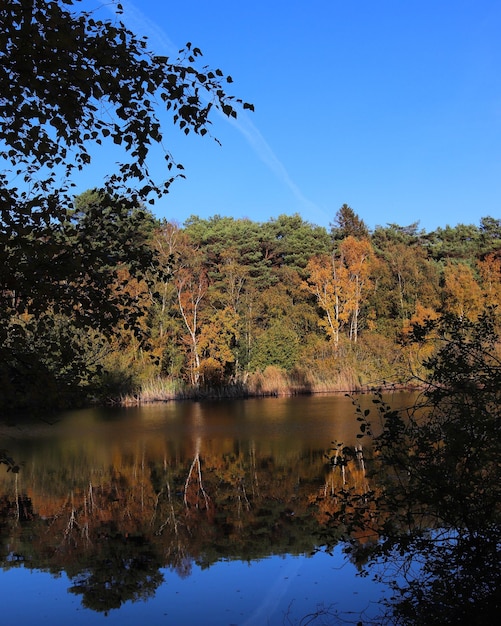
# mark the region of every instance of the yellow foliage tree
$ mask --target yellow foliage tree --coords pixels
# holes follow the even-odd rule
[[[345,291],[350,295],[350,301],[347,308],[350,314],[350,339],[356,342],[358,337],[360,311],[364,296],[371,284],[370,276],[372,271],[373,259],[374,255],[372,245],[368,239],[358,239],[353,236],[349,236],[342,241],[340,246],[341,261],[347,269],[348,286]]]
[[[327,317],[320,322],[335,343],[339,343],[340,331],[349,322],[349,336],[352,341],[357,342],[359,327],[359,317],[364,295],[371,283],[370,278],[372,269],[373,251],[371,243],[366,239],[358,239],[350,235],[340,243],[338,253],[331,256],[327,255],[320,255],[311,259],[306,268],[309,275],[303,286],[317,297],[318,304],[324,311]]]
[[[347,269],[332,256],[324,254],[313,257],[308,263],[306,269],[309,275],[308,279],[303,284],[304,288],[316,296],[318,304],[322,308],[326,315],[325,319],[320,320],[320,324],[326,331],[329,337],[337,344],[340,336],[340,331],[349,318],[349,311],[348,304],[350,300],[348,273]]]
[[[487,255],[483,261],[478,261],[478,268],[482,281],[483,294],[487,305],[494,306],[501,306],[501,258],[493,253],[488,255]]]
[[[235,362],[235,356],[231,348],[231,346],[238,334],[238,328],[239,316],[228,306],[221,310],[214,311],[210,318],[204,321],[201,327],[200,335],[198,345],[199,350],[204,359],[212,359],[210,360],[219,364],[223,372],[226,364]]]
[[[482,291],[472,269],[464,263],[448,263],[444,269],[444,310],[456,315],[461,319],[468,319],[472,321],[476,320],[483,308]]]

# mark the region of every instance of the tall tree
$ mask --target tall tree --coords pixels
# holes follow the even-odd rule
[[[373,258],[373,250],[369,239],[359,239],[353,236],[349,236],[340,243],[340,252],[348,272],[348,278],[350,285],[351,300],[350,305],[351,318],[350,323],[350,339],[356,342],[358,338],[359,329],[360,313],[363,299],[370,285],[371,266]]]
[[[328,333],[334,340],[337,345],[339,341],[340,331],[345,324],[349,323],[349,339],[356,342],[358,338],[360,313],[363,299],[370,284],[371,265],[373,256],[373,251],[370,241],[349,236],[340,243],[339,250],[331,255],[320,255],[311,259],[307,267],[309,275],[304,287],[316,296],[319,305],[324,311],[327,317],[322,322]]]
[[[487,216],[480,219],[480,236],[487,248],[491,248],[494,250],[499,250],[501,243],[501,219],[497,219]]]
[[[337,212],[335,218],[334,222],[331,226],[331,234],[334,240],[338,240],[350,236],[357,238],[367,238],[369,235],[369,230],[364,222],[349,205],[343,204]]]
[[[154,278],[150,293],[150,306],[148,310],[148,322],[154,354],[159,358],[162,374],[171,375],[180,375],[185,360],[183,348],[180,344],[180,338],[184,331],[184,322],[180,317],[176,284],[173,278],[174,273],[181,265],[182,250],[187,246],[186,236],[177,223],[164,221],[155,229],[152,239],[152,245],[155,251],[159,271],[154,273]]]
[[[188,248],[183,256],[179,265],[174,271],[174,280],[179,310],[187,333],[184,340],[189,349],[190,361],[189,367],[191,384],[197,386],[199,381],[201,357],[200,349],[201,313],[203,302],[208,290],[209,282],[206,269],[203,264],[201,254],[195,249]]]

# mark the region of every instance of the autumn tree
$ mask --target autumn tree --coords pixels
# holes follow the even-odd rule
[[[371,283],[371,266],[373,259],[373,250],[369,239],[358,239],[353,236],[349,236],[340,243],[340,253],[348,273],[348,279],[350,287],[349,292],[351,293],[350,304],[351,319],[350,322],[350,339],[356,342],[358,337],[360,320],[360,314],[363,300]]]
[[[314,257],[307,266],[309,275],[304,287],[316,296],[319,306],[325,311],[326,319],[321,322],[335,342],[339,342],[340,331],[344,325],[348,325],[350,341],[357,342],[359,331],[360,314],[363,301],[370,285],[371,266],[373,255],[373,250],[369,240],[349,236],[341,241],[338,251],[329,256],[325,255]]]
[[[236,357],[233,349],[235,341],[238,336],[238,316],[229,306],[219,310],[213,310],[210,315],[207,315],[201,327],[199,345],[201,359],[199,370],[203,375],[205,383],[221,383],[231,376]]]
[[[201,358],[200,348],[201,316],[203,303],[208,291],[209,281],[206,268],[203,262],[203,255],[191,243],[188,238],[185,238],[172,272],[178,309],[184,326],[183,342],[188,349],[189,361],[189,370],[190,384],[198,386]]]
[[[245,259],[238,252],[244,244],[239,237],[239,228],[234,221],[216,217],[208,223],[191,217],[189,226],[183,230],[170,226],[159,235],[160,246],[165,236],[172,245],[165,243],[163,247],[170,247],[169,259],[176,304],[177,316],[181,321],[183,332],[177,327],[181,340],[188,355],[189,382],[194,386],[222,383],[236,372],[240,352],[238,343],[242,334],[242,312],[245,308],[244,301],[248,283],[252,282],[251,271],[244,263]],[[218,237],[229,227],[236,237],[225,237],[226,247]],[[225,228],[218,232],[220,226],[223,221]],[[206,226],[217,227],[207,232]]]
[[[501,258],[492,252],[482,260],[477,263],[478,270],[481,277],[483,293],[486,304],[490,306],[501,306]]]
[[[346,268],[331,255],[320,255],[311,259],[307,266],[309,276],[304,286],[316,297],[319,307],[324,311],[326,318],[320,321],[320,325],[326,329],[328,335],[337,344],[339,343],[340,333],[349,316],[348,304],[350,300],[349,291],[349,286]]]
[[[464,263],[455,263],[449,262],[444,269],[444,310],[457,316],[461,319],[475,320],[481,312],[483,307],[482,294],[481,289],[472,269]]]
[[[253,334],[253,321],[259,298],[259,288],[270,283],[270,262],[263,257],[259,224],[246,219],[236,219],[217,215],[209,219],[203,219],[192,215],[185,224],[184,231],[193,243],[203,252],[204,262],[210,283],[206,301],[207,311],[203,332],[205,336],[217,334],[217,325],[221,323],[217,350],[214,340],[208,341],[203,358],[215,358],[227,377],[246,367],[249,357]]]
[[[150,289],[150,303],[147,314],[148,324],[153,355],[159,358],[160,374],[171,376],[180,375],[184,360],[184,355],[179,343],[179,338],[183,331],[184,324],[179,315],[176,287],[172,279],[174,270],[180,250],[183,246],[185,237],[178,223],[163,221],[153,230],[151,243],[159,269],[154,273]]]

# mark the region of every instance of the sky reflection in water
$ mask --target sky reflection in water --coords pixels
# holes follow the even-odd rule
[[[385,589],[367,578],[355,577],[355,567],[346,562],[337,548],[333,556],[319,553],[310,558],[289,556],[268,558],[250,563],[235,561],[218,562],[206,570],[194,565],[190,576],[183,579],[174,572],[163,569],[165,581],[157,590],[154,598],[144,602],[127,602],[118,609],[100,614],[81,606],[80,597],[67,592],[72,583],[65,574],[55,577],[47,573],[23,568],[12,569],[2,573],[1,590],[2,617],[5,623],[40,624],[70,624],[77,626],[91,623],[113,625],[162,624],[218,626],[232,625],[249,626],[296,624],[306,615],[325,609],[353,619],[363,610],[367,616],[377,613],[377,603]]]

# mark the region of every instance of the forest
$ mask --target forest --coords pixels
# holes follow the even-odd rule
[[[13,237],[4,248],[4,267],[16,268],[4,277],[2,294],[1,403],[3,410],[66,408],[94,402],[135,403],[183,398],[292,394],[333,391],[357,391],[388,386],[417,386],[426,379],[425,362],[433,348],[432,329],[427,342],[417,341],[412,328],[449,315],[474,322],[486,310],[495,308],[501,301],[501,219],[483,217],[479,225],[460,225],[424,232],[417,223],[406,226],[387,224],[370,231],[354,210],[345,204],[334,215],[330,230],[305,221],[300,215],[281,215],[264,223],[216,215],[206,220],[194,215],[182,225],[157,219],[143,204],[94,190],[78,195],[65,219],[34,232],[20,245]]]

